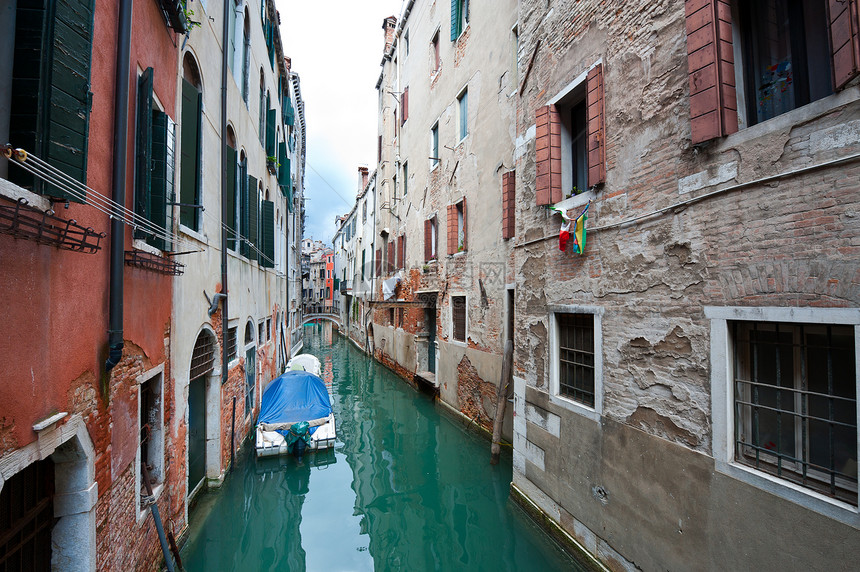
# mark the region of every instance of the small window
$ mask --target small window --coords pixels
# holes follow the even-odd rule
[[[408,169],[407,162],[404,161],[402,167],[402,177],[403,193],[404,199],[407,195],[408,191]]]
[[[431,41],[431,75],[435,75],[440,69],[441,65],[439,44],[439,32],[437,31],[434,35]]]
[[[398,321],[398,327],[403,327],[404,319],[404,309],[402,308],[398,308],[398,317],[397,315]]]
[[[410,42],[409,41],[409,31],[407,30],[404,34],[404,42],[405,56],[409,55]]]
[[[735,461],[823,494],[857,506],[857,418],[854,326],[800,324],[743,321],[730,323],[734,350]]]
[[[264,343],[265,337],[265,321],[260,321],[258,324],[258,335],[257,339],[258,339],[260,344]]]
[[[228,362],[229,362],[235,359],[237,355],[237,327],[233,326],[228,328],[227,343],[227,358]]]
[[[451,296],[452,316],[452,337],[454,341],[465,342],[466,340],[467,313],[465,296]]]
[[[439,155],[439,127],[438,122],[431,128],[431,151],[430,155],[431,164],[431,168],[439,164],[440,160]]]
[[[453,0],[452,4],[451,25],[451,40],[454,41],[464,32],[469,22],[469,0]]]
[[[556,314],[556,321],[558,329],[558,352],[559,394],[591,408],[595,407],[595,355],[594,332],[594,316],[590,314],[561,314]]]
[[[437,219],[435,215],[432,218],[425,221],[425,261],[428,262],[437,258]]]
[[[389,325],[394,326],[395,326],[395,309],[393,308],[389,308]]]
[[[461,140],[465,138],[468,134],[468,90],[464,90],[458,98],[459,132],[459,139]]]
[[[149,486],[154,489],[164,482],[164,468],[163,461],[164,453],[162,384],[163,374],[159,372],[140,383],[139,394],[139,404],[140,472],[140,492],[141,498],[149,495],[145,482],[144,464],[150,477]],[[147,503],[141,502],[141,508],[145,507]]]

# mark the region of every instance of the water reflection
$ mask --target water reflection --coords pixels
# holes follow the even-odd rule
[[[327,383],[333,383],[333,406],[338,425],[339,443],[333,452],[309,454],[301,466],[291,456],[258,461],[245,448],[237,466],[220,491],[205,496],[193,516],[184,555],[187,570],[459,570],[577,569],[573,561],[544,536],[507,497],[512,468],[509,454],[495,467],[489,465],[489,447],[485,441],[464,432],[458,424],[441,415],[432,400],[414,391],[387,370],[368,359],[324,324],[306,327],[305,349],[321,358]]]

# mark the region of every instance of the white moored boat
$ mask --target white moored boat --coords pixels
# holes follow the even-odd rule
[[[321,368],[319,360],[314,356],[302,353],[288,362],[286,372],[273,380],[264,391],[256,431],[256,453],[260,457],[293,453],[299,460],[307,449],[311,451],[333,447],[336,439],[335,419],[332,411],[330,395],[324,381],[320,378]]]

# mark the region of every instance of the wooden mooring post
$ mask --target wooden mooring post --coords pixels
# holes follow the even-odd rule
[[[512,377],[513,340],[507,340],[504,351],[502,372],[497,395],[495,416],[494,418],[491,451],[491,464],[495,465],[499,463],[501,433],[507,401],[507,396]]]

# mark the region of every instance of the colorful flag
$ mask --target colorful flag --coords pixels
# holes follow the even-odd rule
[[[575,220],[573,232],[574,246],[574,253],[583,254],[586,242],[586,229],[587,213],[590,202]]]

